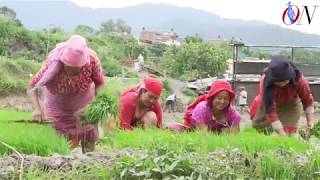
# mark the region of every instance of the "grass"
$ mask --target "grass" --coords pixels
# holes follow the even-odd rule
[[[106,85],[104,89],[101,91],[107,92],[105,93],[110,93],[115,96],[120,97],[121,93],[131,87],[138,84],[141,80],[138,78],[129,78],[125,79],[117,78],[110,78],[106,79]]]
[[[34,74],[40,69],[41,65],[40,63],[35,63],[30,60],[18,59],[11,59],[1,56],[0,57],[0,95],[15,94],[25,93],[26,91],[27,85],[31,78],[32,74]]]
[[[67,140],[63,137],[57,135],[51,127],[43,125],[22,123],[0,123],[0,140],[6,143],[15,148],[18,152],[26,154],[36,154],[42,156],[52,155],[54,153],[65,154],[69,154],[69,148]],[[0,144],[0,154],[12,154],[11,150],[7,148]]]
[[[198,95],[195,91],[186,87],[183,87],[181,91],[182,93],[188,96],[195,97],[199,96]]]
[[[173,150],[184,150],[190,152],[201,152],[206,153],[221,148],[228,150],[238,148],[243,151],[251,154],[257,152],[269,151],[274,149],[283,148],[292,150],[298,152],[304,152],[311,149],[310,145],[298,139],[286,137],[275,137],[269,136],[259,133],[252,129],[250,129],[243,131],[238,134],[234,134],[214,135],[210,133],[197,132],[177,133],[165,130],[150,129],[144,130],[137,130],[133,131],[121,131],[121,130],[111,133],[104,138],[104,146],[107,148],[114,148],[116,149],[131,148],[151,150],[160,147],[166,147]]]

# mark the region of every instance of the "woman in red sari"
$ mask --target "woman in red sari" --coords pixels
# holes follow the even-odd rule
[[[121,95],[120,100],[119,106],[120,120],[120,126],[122,129],[131,130],[135,127],[141,126],[144,127],[155,127],[162,128],[162,110],[159,99],[161,95],[163,87],[162,82],[157,79],[148,77],[144,79],[144,82],[126,91]]]
[[[78,35],[73,35],[65,42],[56,45],[56,46],[49,54],[41,69],[33,77],[30,84],[31,88],[31,94],[33,98],[35,106],[33,119],[39,122],[44,119],[44,115],[53,122],[54,129],[59,133],[67,137],[70,142],[70,147],[74,148],[78,145],[80,141],[85,148],[93,150],[95,141],[97,140],[97,131],[96,127],[89,125],[82,126],[79,122],[79,118],[75,114],[94,99],[97,88],[104,85],[104,77],[99,59],[94,51],[88,47],[85,39]],[[43,89],[44,95],[44,108],[42,109],[39,102],[39,90]]]

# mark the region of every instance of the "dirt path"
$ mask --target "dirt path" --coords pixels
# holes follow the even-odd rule
[[[182,88],[186,86],[186,83],[175,79],[169,79],[169,83],[177,97],[177,98],[181,99],[182,103],[186,105],[188,104],[190,98],[181,92]]]
[[[177,79],[173,79],[169,78],[169,84],[173,91],[177,96],[177,97],[181,99],[182,103],[186,105],[189,101],[189,97],[185,95],[181,92],[182,88],[186,86],[186,83],[178,80]],[[142,78],[146,76],[149,75],[149,71],[148,73],[146,70],[142,70],[144,71],[137,72],[141,79]],[[127,67],[130,71],[134,71],[136,72],[133,67],[129,68]]]
[[[31,169],[36,169],[42,171],[61,171],[66,172],[77,169],[84,169],[88,168],[93,165],[102,165],[107,167],[111,167],[114,163],[114,160],[119,157],[132,154],[132,150],[128,148],[123,150],[111,152],[109,150],[108,152],[100,150],[95,151],[90,153],[84,154],[77,152],[73,152],[69,155],[63,155],[55,154],[51,156],[47,157],[43,157],[34,155],[23,155],[24,159],[23,169],[26,172]],[[0,179],[14,179],[11,177],[17,176],[19,173],[21,160],[20,157],[14,154],[7,156],[0,156]]]

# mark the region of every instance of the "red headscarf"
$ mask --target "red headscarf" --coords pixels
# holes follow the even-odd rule
[[[222,91],[226,91],[228,92],[230,97],[230,101],[232,101],[235,97],[235,93],[232,88],[231,84],[224,80],[217,80],[213,82],[209,91],[206,97],[206,100],[209,102],[208,105],[211,105],[212,100],[216,94],[217,96],[217,94]]]
[[[232,100],[235,98],[235,94],[231,86],[227,81],[223,80],[217,80],[213,82],[210,89],[208,93],[200,96],[191,104],[187,107],[187,111],[185,112],[184,119],[184,124],[186,127],[190,127],[190,123],[193,109],[197,106],[197,104],[201,102],[202,101],[206,100],[210,108],[212,105],[212,100],[215,95],[224,90],[225,90],[229,93],[230,97],[230,100]]]
[[[159,96],[161,95],[163,89],[163,85],[161,81],[157,79],[149,77],[146,77],[143,84],[144,88],[156,95]]]

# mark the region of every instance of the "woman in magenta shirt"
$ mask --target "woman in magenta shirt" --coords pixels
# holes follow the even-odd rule
[[[239,126],[241,118],[240,114],[236,111],[235,107],[230,104],[235,99],[235,94],[231,86],[227,81],[223,80],[216,80],[212,85],[208,94],[203,95],[199,97],[196,101],[189,106],[186,111],[183,124],[169,124],[167,128],[177,131],[199,128],[200,129],[207,129],[213,132],[219,133],[223,131],[234,132],[239,132]]]

